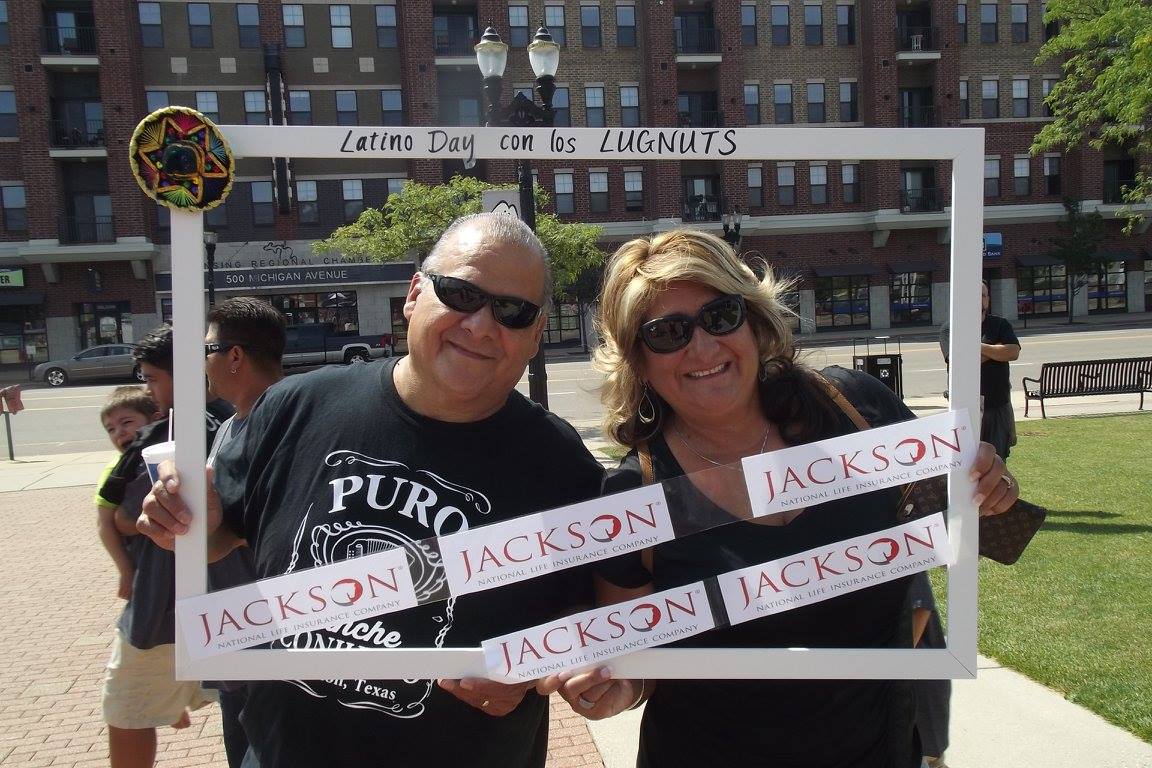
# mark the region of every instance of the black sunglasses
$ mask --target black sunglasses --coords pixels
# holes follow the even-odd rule
[[[208,343],[204,344],[205,353],[205,357],[207,357],[214,353],[227,351],[234,347],[246,348],[246,345],[233,342],[222,342]]]
[[[746,317],[746,308],[743,296],[734,294],[722,296],[704,304],[694,318],[681,314],[675,314],[651,320],[640,327],[638,336],[653,353],[669,353],[682,349],[689,344],[697,326],[713,336],[720,336],[730,334],[742,326]]]
[[[462,279],[431,273],[423,273],[432,282],[436,296],[447,307],[455,311],[466,313],[474,313],[485,305],[490,305],[493,316],[498,323],[512,329],[526,329],[534,323],[542,307],[527,300],[514,297],[495,296]]]

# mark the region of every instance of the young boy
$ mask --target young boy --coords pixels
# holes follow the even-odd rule
[[[116,388],[109,396],[100,413],[100,419],[113,445],[122,453],[135,440],[137,431],[157,417],[156,403],[141,386],[122,386]],[[118,462],[118,458],[110,462],[103,472],[98,482],[95,497],[98,515],[98,532],[101,542],[116,566],[119,574],[118,597],[126,600],[130,598],[134,567],[123,538],[134,536],[136,532],[134,526],[116,515],[117,505],[102,497],[99,492]]]

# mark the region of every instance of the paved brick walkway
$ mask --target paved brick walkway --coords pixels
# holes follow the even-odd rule
[[[0,528],[0,603],[7,622],[0,624],[0,765],[92,767],[107,765],[106,734],[100,714],[100,684],[120,603],[115,597],[114,568],[97,540],[90,487],[75,487],[0,494],[5,524]],[[166,768],[226,767],[217,708],[213,706],[193,714],[191,727],[182,731],[160,730],[157,765]],[[602,767],[603,763],[584,721],[554,696],[548,766],[557,768]]]

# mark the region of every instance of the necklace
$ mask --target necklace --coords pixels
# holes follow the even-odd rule
[[[695,455],[701,459],[717,467],[725,467],[737,471],[741,470],[728,464],[722,463],[703,454],[691,445],[680,431],[675,423],[672,426],[673,432],[684,446]],[[770,421],[763,437],[761,447],[759,453],[765,452],[768,439],[772,431],[772,424]]]

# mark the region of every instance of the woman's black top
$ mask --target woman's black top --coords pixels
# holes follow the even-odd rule
[[[774,768],[911,768],[919,765],[920,755],[914,731],[914,703],[911,687],[904,681],[737,680],[659,680],[643,717],[638,765],[651,767],[762,766]],[[658,591],[896,525],[899,490],[894,488],[832,501],[808,508],[784,527],[739,521],[654,547],[652,575],[636,554],[604,563],[602,576],[621,587],[635,587],[651,581]],[[806,647],[881,648],[910,646],[909,578],[902,578],[783,613],[713,631],[672,644],[677,647]],[[824,372],[874,426],[913,418],[906,406],[876,379],[837,367]],[[672,514],[709,518],[716,522],[732,518],[686,481],[664,483]],[[656,479],[676,478],[685,474],[661,436],[649,442]],[[641,485],[639,461],[634,450],[605,484],[611,492]],[[854,424],[845,416],[836,434],[855,433]]]

